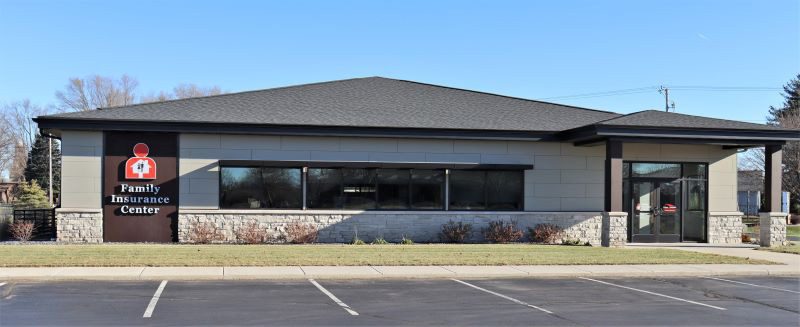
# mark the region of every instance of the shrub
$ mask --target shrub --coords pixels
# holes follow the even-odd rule
[[[534,227],[529,229],[530,238],[533,242],[549,244],[555,244],[562,236],[564,232],[563,228],[559,226],[552,224],[544,223],[542,224],[538,224]]]
[[[752,239],[749,234],[743,233],[741,235],[741,242],[744,243],[751,243],[752,241]]]
[[[267,230],[263,228],[260,228],[257,222],[254,221],[249,223],[242,225],[234,232],[239,242],[249,244],[258,244],[267,242],[270,238]]]
[[[313,243],[317,241],[318,235],[318,231],[316,226],[311,224],[303,224],[295,222],[287,225],[285,232],[285,237],[290,243],[297,244],[304,244]]]
[[[23,182],[18,185],[16,192],[17,193],[16,198],[13,204],[16,209],[39,208],[51,208],[51,205],[48,199],[47,194],[39,185],[35,179],[29,182]]]
[[[590,244],[588,242],[584,243],[583,243],[578,239],[564,239],[561,241],[561,245],[574,246],[578,246]]]
[[[15,222],[10,225],[9,230],[13,238],[21,242],[27,242],[31,240],[35,231],[36,231],[36,227],[33,222],[19,221],[20,222]]]
[[[516,222],[512,220],[513,221],[490,221],[488,227],[482,230],[484,237],[488,240],[497,243],[508,243],[517,241],[525,235],[523,231],[517,228]]]
[[[451,220],[447,223],[442,225],[442,230],[440,234],[440,239],[442,242],[453,243],[463,243],[466,238],[472,231],[472,225],[467,223],[459,222],[455,222]]]
[[[795,225],[800,224],[800,206],[797,206],[798,213],[790,215],[790,224]]]
[[[376,245],[385,245],[390,243],[387,241],[382,237],[379,237],[375,239],[374,239],[371,244]]]
[[[408,238],[405,236],[403,236],[400,242],[400,244],[405,245],[413,245],[414,243],[414,241],[412,239]]]
[[[356,236],[357,237],[354,237],[350,244],[353,245],[364,245],[367,243],[365,242]]]
[[[224,235],[219,231],[217,227],[214,223],[206,222],[204,223],[194,222],[191,227],[188,235],[190,242],[195,243],[202,244],[206,244],[211,243],[215,241],[219,241],[224,240]]]

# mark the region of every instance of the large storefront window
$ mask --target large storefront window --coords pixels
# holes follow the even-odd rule
[[[371,169],[349,168],[308,168],[307,200],[308,208],[313,209],[344,209],[367,210],[373,209],[390,210],[439,210],[443,209],[444,170],[406,169]]]
[[[220,198],[220,208],[240,208],[295,209],[302,208],[302,189],[301,168],[239,167],[221,167]]]
[[[450,210],[523,210],[523,171],[481,170],[453,170],[450,174]]]
[[[276,208],[298,209],[303,208],[316,209],[385,210],[445,210],[446,194],[446,169],[374,168],[308,168],[304,179],[302,168],[242,167],[222,166],[221,171],[220,208],[242,208],[263,209]],[[450,210],[523,210],[523,170],[460,170],[452,169],[450,173]],[[303,185],[305,181],[305,207],[303,201]]]

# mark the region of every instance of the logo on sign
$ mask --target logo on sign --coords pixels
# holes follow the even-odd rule
[[[144,143],[137,143],[133,148],[134,157],[128,159],[125,164],[125,179],[156,179],[156,171],[157,169],[155,161],[151,158],[147,157],[149,153],[149,147]]]

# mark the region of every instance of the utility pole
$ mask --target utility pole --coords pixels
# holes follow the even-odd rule
[[[48,156],[49,184],[49,202],[53,205],[54,205],[53,196],[53,175],[52,164],[53,160],[52,155],[52,138],[48,136]]]
[[[675,109],[675,104],[674,102],[670,103],[669,98],[669,88],[665,87],[662,85],[658,90],[660,94],[664,94],[665,96],[665,111],[668,112],[672,109],[674,113]]]

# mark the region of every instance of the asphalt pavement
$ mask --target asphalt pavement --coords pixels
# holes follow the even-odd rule
[[[42,281],[38,282],[0,281],[0,326],[47,325],[93,326],[108,325],[152,325],[191,326],[202,325],[259,325],[282,326],[317,325],[333,326],[456,325],[502,326],[514,325],[577,326],[600,326],[685,325],[799,326],[800,322],[800,277],[757,277],[753,276],[709,277],[640,278],[586,277],[558,278],[470,279],[315,280],[191,281]]]

